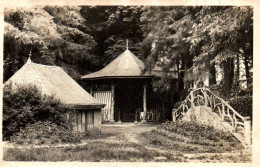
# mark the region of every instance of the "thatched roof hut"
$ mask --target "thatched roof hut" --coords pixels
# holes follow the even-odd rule
[[[60,67],[56,66],[52,66],[33,63],[29,58],[27,63],[10,78],[6,83],[7,84],[11,82],[15,85],[35,85],[41,90],[43,94],[49,95],[53,95],[63,103],[69,105],[77,107],[90,108],[102,108],[103,105],[100,103],[87,92],[74,80]]]
[[[97,129],[99,132],[101,127],[101,122],[100,118],[101,110],[105,105],[100,103],[87,92],[74,80],[60,67],[54,66],[45,65],[33,63],[30,58],[29,58],[26,64],[13,75],[5,84],[12,83],[14,88],[20,88],[17,86],[26,85],[35,85],[43,94],[48,95],[52,95],[56,98],[60,100],[63,104],[71,106],[79,111],[77,126],[75,126],[75,130],[79,131],[84,133],[88,131],[93,131],[93,129]],[[86,126],[86,119],[90,120],[91,125]]]

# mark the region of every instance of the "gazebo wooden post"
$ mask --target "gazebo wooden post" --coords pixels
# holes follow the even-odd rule
[[[121,120],[120,113],[120,109],[118,112],[118,122],[116,123],[122,123]]]
[[[115,122],[114,117],[114,113],[115,99],[115,85],[113,84],[111,84],[111,109],[110,118],[110,122]]]
[[[147,84],[143,85],[143,89],[144,87],[143,92],[143,109],[144,115],[143,116],[142,123],[145,123],[146,121],[147,106],[146,103],[147,89],[147,85],[145,85]]]

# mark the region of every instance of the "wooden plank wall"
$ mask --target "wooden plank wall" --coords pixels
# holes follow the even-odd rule
[[[109,121],[110,119],[111,103],[112,97],[111,99],[112,95],[111,97],[111,91],[95,91],[94,93],[93,91],[94,97],[95,98],[100,102],[100,103],[105,104],[107,105],[100,111],[102,112],[101,115],[102,118],[100,119],[103,121]]]
[[[94,111],[92,110],[88,110],[90,111],[79,111],[77,115],[77,120],[75,124],[74,123],[74,127],[73,130],[80,133],[93,133],[94,129],[94,123],[98,126],[97,128],[99,128],[99,120],[98,114],[100,114],[100,111],[96,111],[97,115],[96,113],[97,118],[96,119],[94,117]],[[95,121],[96,120],[96,124]]]
[[[88,111],[86,114],[86,122],[87,124],[86,129],[88,133],[93,133],[94,127],[94,111]]]

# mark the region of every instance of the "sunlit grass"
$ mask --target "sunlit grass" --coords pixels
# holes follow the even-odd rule
[[[11,161],[78,161],[101,162],[112,162],[116,161],[125,162],[152,162],[156,161],[167,162],[243,162],[251,162],[251,155],[242,153],[243,146],[228,133],[215,130],[210,127],[202,127],[198,125],[186,123],[167,123],[159,126],[155,129],[136,134],[134,142],[127,139],[130,137],[126,134],[117,134],[90,136],[83,137],[86,145],[76,146],[69,146],[61,148],[32,148],[28,149],[22,148],[13,148],[5,149],[4,154],[4,160]],[[229,153],[224,155],[219,154],[211,155],[211,153]],[[191,154],[196,156],[186,157],[186,154]],[[199,132],[195,130],[199,128]],[[231,153],[236,151],[236,154]]]

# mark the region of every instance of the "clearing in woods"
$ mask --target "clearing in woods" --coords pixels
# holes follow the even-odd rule
[[[98,162],[102,161],[145,162],[153,161],[166,162],[236,162],[251,163],[251,153],[246,150],[242,149],[242,145],[234,139],[229,139],[229,141],[221,140],[223,139],[213,140],[216,138],[200,140],[202,138],[194,137],[192,132],[187,132],[187,127],[181,132],[179,128],[179,134],[167,131],[160,128],[157,128],[158,124],[142,124],[124,123],[119,125],[115,124],[114,125],[106,124],[102,125],[102,134],[93,136],[84,136],[81,145],[65,145],[60,147],[40,148],[5,148],[4,160],[35,161],[91,161]],[[185,135],[182,133],[186,130]]]

